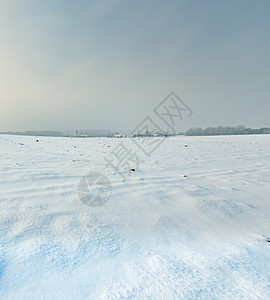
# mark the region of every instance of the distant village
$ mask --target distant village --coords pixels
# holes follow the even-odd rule
[[[171,136],[184,135],[184,133],[180,132],[169,132],[163,133],[165,132],[158,132],[154,133],[144,132],[146,133],[129,134],[125,135],[117,133],[112,135],[111,137],[116,138],[134,137],[139,137],[137,138],[144,137],[166,137]]]
[[[148,137],[160,137],[183,136],[193,136],[226,135],[238,135],[261,134],[270,134],[270,128],[265,127],[258,129],[247,128],[242,125],[237,126],[233,127],[228,126],[224,127],[220,126],[218,127],[208,127],[204,129],[200,128],[191,128],[184,132],[176,132],[172,131],[162,132],[150,132],[147,130],[143,133],[129,133],[117,131],[118,132],[111,132],[107,130],[67,130],[62,132],[58,131],[36,131],[14,132],[11,131],[7,132],[0,132],[0,134],[22,135],[33,136],[41,136],[64,137],[87,138],[99,137],[120,138],[128,138],[135,137],[133,138]]]

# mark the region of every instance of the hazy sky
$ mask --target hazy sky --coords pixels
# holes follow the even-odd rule
[[[145,117],[173,90],[195,111],[192,117],[182,121],[182,129],[199,126],[234,125],[242,124],[253,127],[270,126],[270,20],[269,16],[270,0],[262,1],[227,1],[219,0],[208,1],[110,0],[0,0],[0,131],[12,130],[69,129],[95,129],[99,128],[116,129],[132,129]]]

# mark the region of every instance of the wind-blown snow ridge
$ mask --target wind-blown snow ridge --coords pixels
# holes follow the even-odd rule
[[[103,138],[84,139],[12,136],[0,135],[0,169],[1,173],[0,192],[0,299],[270,299],[270,244],[267,240],[270,236],[270,183],[270,135],[207,137],[181,137],[169,138],[124,182],[105,166],[104,158],[119,141],[115,139]],[[104,206],[95,208],[89,207],[80,202],[77,193],[78,181],[91,171],[103,173],[110,179],[113,189],[112,197]],[[124,141],[134,147],[130,140]]]

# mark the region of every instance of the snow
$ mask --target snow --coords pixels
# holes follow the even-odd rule
[[[70,138],[35,137],[0,135],[0,295],[0,299],[270,299],[270,243],[266,241],[270,236],[270,167],[270,135],[202,137],[168,137],[148,159],[130,139],[93,138],[86,139]],[[99,207],[89,207],[79,200],[77,188],[81,178],[91,172],[98,172],[106,175],[112,184],[112,195],[104,205]],[[123,182],[121,177],[111,171],[104,159],[122,140],[129,147],[134,149],[143,161],[135,172],[125,170],[128,180]]]

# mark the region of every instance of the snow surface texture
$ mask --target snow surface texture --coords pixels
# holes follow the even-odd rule
[[[270,236],[270,135],[250,136],[188,137],[167,138],[149,158],[141,156],[144,160],[124,183],[118,175],[113,175],[103,160],[121,140],[102,138],[83,139],[15,136],[0,135],[0,231],[0,299],[198,299],[270,299],[270,244],[267,240]],[[78,199],[77,188],[80,179],[91,171],[105,173],[110,178],[113,189],[110,200],[100,207],[89,207]],[[136,151],[136,146],[126,138],[125,142]]]

